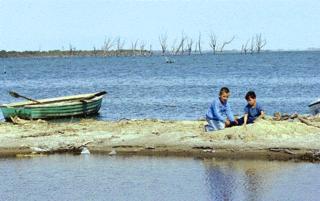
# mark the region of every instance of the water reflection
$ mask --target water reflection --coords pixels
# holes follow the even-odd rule
[[[202,201],[239,200],[267,200],[318,200],[320,181],[317,176],[320,170],[320,164],[284,162],[275,161],[239,160],[215,160],[209,159],[203,160],[188,158],[164,157],[127,157],[90,154],[77,156],[65,155],[56,155],[45,157],[26,159],[0,159],[0,200],[12,201],[19,200],[99,200],[167,200],[180,201],[197,200]]]
[[[232,200],[233,196],[233,192],[234,192],[236,188],[234,180],[234,175],[230,174],[230,171],[226,168],[221,167],[218,165],[210,163],[210,164],[206,166],[206,181],[209,192],[210,198],[212,200]]]
[[[245,184],[247,192],[246,195],[246,200],[259,200],[259,195],[261,194],[258,190],[262,188],[261,183],[262,178],[257,174],[257,170],[254,168],[250,168],[246,170],[245,173],[246,179],[245,177],[246,184]]]
[[[210,197],[210,200],[263,200],[263,195],[274,182],[276,182],[277,177],[282,175],[285,172],[292,171],[289,169],[293,169],[296,167],[291,162],[273,162],[254,160],[223,160],[207,159],[203,162],[205,167],[206,183]]]

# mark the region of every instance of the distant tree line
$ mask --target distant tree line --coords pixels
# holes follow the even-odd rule
[[[162,55],[176,55],[180,54],[181,55],[186,54],[190,55],[191,54],[203,54],[202,46],[203,42],[201,33],[199,33],[197,40],[191,39],[193,38],[188,37],[182,33],[181,37],[179,39],[175,39],[172,44],[170,49],[168,49],[168,38],[167,34],[163,34],[159,36],[159,41]],[[256,53],[260,53],[267,43],[266,40],[262,38],[262,34],[257,34],[254,36],[241,46],[240,52],[244,54],[250,53],[251,54]],[[212,53],[215,54],[224,52],[226,46],[232,43],[236,37],[232,36],[229,40],[221,41],[220,45],[218,44],[218,40],[216,35],[211,31],[208,38],[209,38],[208,44],[211,49]],[[248,45],[251,41],[250,46]]]
[[[67,50],[61,49],[63,50],[35,51],[6,51],[4,50],[0,51],[0,57],[59,57],[82,56],[150,56],[159,51],[152,51],[152,45],[138,39],[129,43],[126,47],[126,41],[119,37],[113,39],[107,36],[100,47],[93,46],[92,50],[77,50],[74,45],[70,44]],[[170,45],[169,43],[167,34],[161,34],[158,38],[161,50],[160,50],[160,55],[180,55],[203,54],[203,38],[200,31],[196,39],[189,37],[182,32],[181,37],[174,39]],[[265,46],[267,42],[262,36],[262,34],[257,34],[242,44],[240,52],[243,54],[249,54],[260,53]],[[213,54],[223,53],[225,51],[225,47],[232,43],[237,38],[233,36],[228,40],[222,40],[219,42],[217,37],[212,31],[208,36],[208,44]]]

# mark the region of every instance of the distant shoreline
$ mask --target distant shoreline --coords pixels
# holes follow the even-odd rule
[[[180,54],[182,53],[176,54],[172,54],[169,52],[163,55],[160,50],[156,51],[142,50],[144,51],[136,50],[112,50],[108,51],[98,50],[75,50],[71,51],[61,50],[36,51],[12,51],[0,50],[0,58],[32,58],[39,57],[48,58],[81,57],[104,57],[121,56],[125,57],[130,56],[154,56],[152,55],[159,56],[161,55],[166,56],[173,56],[184,55],[188,56],[188,53]],[[312,49],[308,50],[265,50],[258,54],[269,53],[275,53],[304,52],[320,52],[320,49]],[[229,54],[234,54],[253,55],[250,53],[244,53],[238,50],[226,50],[222,52],[218,52],[214,55]],[[208,50],[203,52],[202,55],[209,55],[213,53]],[[192,53],[190,55],[201,55],[198,53]],[[253,53],[254,56],[258,53]]]
[[[152,55],[152,52],[144,50],[143,51],[137,50],[133,51],[133,50],[106,51],[100,50],[77,50],[67,51],[59,50],[37,51],[7,51],[3,50],[1,51],[0,52],[0,58],[9,58],[30,57],[86,57],[84,56],[91,57],[98,57],[119,56],[148,56]]]

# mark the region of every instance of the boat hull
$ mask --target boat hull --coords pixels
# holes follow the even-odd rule
[[[98,114],[101,107],[103,96],[99,96],[89,100],[82,99],[78,100],[63,102],[56,103],[52,104],[48,103],[49,104],[39,104],[16,106],[12,107],[8,106],[0,106],[2,112],[5,119],[10,121],[12,117],[18,117],[22,119],[30,119],[28,120],[37,119],[49,119],[62,118],[80,116],[90,116]]]
[[[320,112],[320,100],[318,101],[317,101],[309,105],[310,110],[313,115],[319,114]]]

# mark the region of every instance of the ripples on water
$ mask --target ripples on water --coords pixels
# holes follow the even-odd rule
[[[272,161],[221,160],[199,160],[187,158],[162,157],[158,158],[152,157],[113,157],[102,155],[73,156],[69,155],[53,155],[48,157],[25,159],[0,159],[0,198],[7,201],[24,200],[112,200],[187,200],[267,200],[318,200],[320,181],[318,177],[320,166],[316,164]]]
[[[221,86],[227,86],[231,89],[232,95],[230,102],[235,113],[241,113],[245,102],[243,98],[247,90],[256,90],[259,100],[271,115],[274,111],[308,113],[307,104],[320,96],[320,52],[298,52],[294,53],[266,53],[258,55],[241,55],[235,54],[215,55],[176,56],[174,64],[166,64],[165,59],[159,56],[149,57],[68,58],[18,58],[0,59],[1,72],[0,103],[16,101],[7,94],[7,90],[14,90],[28,96],[39,98],[51,97],[105,90],[110,92],[103,104],[100,115],[101,119],[139,118],[192,119],[203,117],[209,104],[216,95]],[[317,200],[320,187],[318,176],[320,168],[317,164],[283,162],[198,160],[179,158],[126,157],[91,156],[61,156],[27,159],[0,159],[0,200],[126,200]]]
[[[231,89],[232,95],[230,101],[235,113],[241,114],[246,103],[243,97],[248,90],[256,90],[258,97],[258,101],[263,104],[268,114],[272,114],[276,111],[291,113],[295,112],[308,113],[308,104],[320,96],[320,52],[284,52],[280,53],[265,53],[258,55],[242,55],[238,54],[212,55],[176,56],[174,64],[167,64],[162,56],[147,57],[65,58],[18,58],[0,59],[0,67],[6,74],[1,73],[0,98],[0,103],[17,101],[7,95],[7,90],[14,90],[31,97],[40,98],[60,96],[106,90],[110,92],[103,104],[100,118],[105,119],[138,118],[185,119],[197,119],[204,116],[209,104],[217,94],[220,87],[227,86]]]

